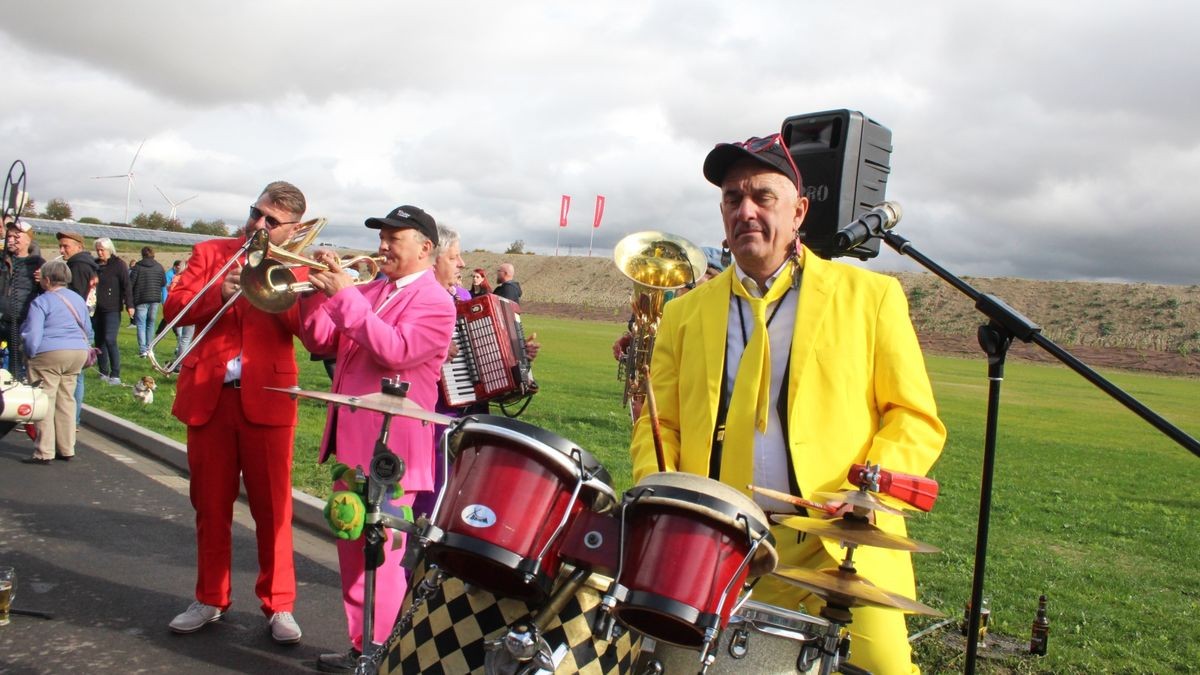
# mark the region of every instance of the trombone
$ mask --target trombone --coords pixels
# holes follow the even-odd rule
[[[312,289],[311,282],[295,282],[295,276],[286,268],[302,266],[323,270],[328,269],[326,265],[299,255],[299,251],[309,246],[326,223],[326,219],[320,218],[304,222],[284,245],[278,246],[270,243],[269,236],[265,230],[257,230],[202,287],[195,295],[149,344],[147,356],[153,368],[164,375],[172,375],[182,361],[244,293],[252,305],[267,312],[276,313],[286,310],[295,302],[298,294]],[[211,319],[192,339],[186,348],[165,365],[159,363],[154,353],[155,346],[179,325],[202,295],[216,283],[223,280],[228,272],[235,264],[240,265],[244,254],[247,261],[238,290],[233,293]],[[369,270],[355,283],[367,283],[378,273],[378,265],[382,258],[359,256],[342,261],[343,265],[350,266],[366,262]],[[288,260],[286,265],[278,261]]]
[[[248,255],[248,265],[241,273],[241,287],[251,305],[270,313],[279,313],[287,310],[295,303],[299,295],[316,289],[309,280],[298,281],[291,269],[297,267],[305,267],[313,270],[328,271],[330,266],[299,254],[287,248],[274,246],[264,236],[261,241],[252,241]],[[354,285],[366,284],[376,277],[384,257],[361,255],[339,260],[338,268],[364,266],[366,271],[360,271]]]

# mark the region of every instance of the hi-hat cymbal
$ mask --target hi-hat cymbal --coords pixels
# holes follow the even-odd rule
[[[772,520],[793,529],[825,538],[835,539],[846,543],[913,552],[938,552],[940,548],[912,539],[884,531],[871,523],[860,520],[845,518],[828,519],[774,514]]]
[[[320,400],[356,409],[361,409],[416,419],[437,424],[447,425],[453,422],[453,418],[439,413],[427,411],[408,398],[387,394],[380,392],[357,396],[310,390],[303,390],[298,387],[285,388],[277,387],[264,387],[267,389],[282,392],[292,396]]]
[[[812,497],[827,502],[842,502],[858,508],[867,509],[909,518],[909,514],[899,508],[890,506],[875,494],[859,490],[853,490],[845,492],[817,492]]]
[[[941,612],[915,600],[881,589],[860,575],[837,568],[815,570],[779,565],[773,573],[777,577],[808,590],[824,600],[849,607],[869,606],[901,610],[905,612],[935,616],[942,616]]]

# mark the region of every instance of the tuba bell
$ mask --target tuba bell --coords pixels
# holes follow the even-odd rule
[[[707,264],[705,255],[701,249],[682,237],[658,231],[645,231],[626,236],[614,247],[614,260],[620,271],[634,282],[631,298],[630,342],[618,366],[618,379],[625,382],[623,404],[627,406],[632,402],[644,400],[648,390],[646,374],[664,304],[674,292],[693,285],[704,274]]]

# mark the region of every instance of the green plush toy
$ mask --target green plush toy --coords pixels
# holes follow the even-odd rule
[[[355,540],[361,537],[365,522],[365,506],[361,497],[358,493],[350,491],[337,491],[331,495],[324,509],[324,516],[336,537],[348,540]]]
[[[324,516],[336,537],[348,540],[356,540],[361,536],[365,523],[365,502],[366,484],[358,477],[358,471],[343,463],[335,463],[331,468],[331,475],[334,481],[340,480],[347,485],[348,489],[334,492],[328,500],[324,510]],[[397,499],[404,495],[404,490],[398,482],[392,492],[391,499]],[[401,511],[407,520],[412,521],[413,517],[410,507],[404,506]]]

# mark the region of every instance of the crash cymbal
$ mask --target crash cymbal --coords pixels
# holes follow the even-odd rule
[[[934,546],[896,534],[889,533],[870,523],[863,520],[844,518],[829,519],[775,514],[771,518],[777,523],[799,531],[852,544],[913,552],[936,552],[941,550]]]
[[[855,573],[838,568],[815,570],[779,565],[773,573],[777,577],[808,590],[824,600],[849,607],[868,606],[896,609],[909,613],[925,614],[932,616],[942,616],[941,612],[915,600],[881,589],[865,578]]]
[[[407,398],[379,392],[358,396],[311,390],[303,390],[298,387],[285,388],[275,387],[265,387],[265,389],[282,392],[292,396],[320,400],[356,409],[361,409],[416,419],[437,424],[448,425],[454,420],[450,416],[424,410],[417,404]]]
[[[899,508],[888,505],[897,502],[889,499],[887,504],[878,495],[859,490],[854,490],[843,492],[816,492],[812,498],[828,502],[840,502],[852,505],[857,508],[862,508],[909,518],[909,514]]]

